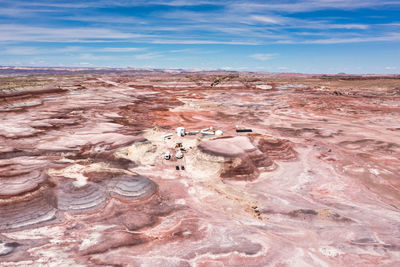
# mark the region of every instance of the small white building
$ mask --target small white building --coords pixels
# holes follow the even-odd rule
[[[183,127],[178,127],[176,130],[178,136],[185,136],[186,132],[185,134],[185,128]]]
[[[178,160],[179,159],[183,158],[183,153],[181,151],[177,151],[175,156]]]

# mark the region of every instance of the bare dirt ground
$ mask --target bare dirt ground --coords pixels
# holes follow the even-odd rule
[[[9,266],[43,265],[56,266],[267,266],[396,266],[400,265],[400,79],[395,76],[326,76],[243,73],[224,73],[106,72],[102,73],[51,74],[0,76],[0,265]],[[222,137],[200,133],[178,137],[175,131],[181,125],[188,131],[223,131]],[[176,158],[176,142],[182,142],[183,158]],[[253,129],[251,133],[236,133],[236,126]],[[165,152],[170,152],[171,160],[164,159]],[[170,138],[162,137],[173,132]]]

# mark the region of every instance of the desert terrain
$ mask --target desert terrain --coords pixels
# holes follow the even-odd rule
[[[0,266],[46,265],[51,266],[371,266],[400,266],[400,76],[315,75],[151,70],[56,70],[1,69],[0,84]],[[178,137],[177,127],[184,127],[186,133]]]

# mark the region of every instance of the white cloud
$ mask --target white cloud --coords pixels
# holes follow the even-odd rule
[[[78,3],[64,3],[60,1],[46,2],[34,1],[24,4],[10,0],[0,0],[0,2],[7,4],[9,10],[0,10],[0,15],[9,12],[14,15],[29,13],[29,18],[20,24],[0,24],[0,43],[12,44],[23,47],[26,43],[43,42],[84,43],[104,43],[99,46],[109,46],[113,43],[179,44],[186,45],[256,45],[276,43],[297,44],[324,44],[387,41],[396,41],[400,38],[391,35],[400,23],[396,22],[384,24],[365,24],[355,18],[317,18],[313,17],[299,18],[290,13],[327,9],[353,10],[360,8],[376,8],[400,5],[400,1],[392,0],[301,0],[295,1],[283,0],[265,1],[251,0],[247,1],[225,0],[218,1],[198,0],[148,0],[124,0],[120,1],[102,0],[89,0]],[[109,13],[98,11],[97,7],[146,6],[155,4],[173,6],[174,8],[159,8],[145,16],[135,17],[135,13],[127,15],[104,15]],[[48,53],[77,52],[87,53],[104,52],[116,53],[137,52],[144,49],[133,47],[114,47],[94,48],[90,51],[84,48],[49,49]],[[37,48],[13,49],[9,48],[1,54],[30,55],[47,52]],[[202,11],[198,9],[183,9],[182,6],[211,5],[218,7]],[[35,26],[34,16],[42,19],[37,22],[48,21],[46,26]],[[69,24],[77,25],[74,20],[85,22],[86,27],[66,27]],[[64,24],[65,28],[58,28],[51,23],[61,20]],[[271,59],[259,54],[258,59],[263,60]],[[87,8],[83,13],[77,9]]]
[[[141,51],[145,50],[144,48],[130,47],[106,47],[102,48],[96,49],[96,51],[103,52],[130,52]]]
[[[292,13],[303,12],[327,9],[331,9],[352,10],[362,8],[370,8],[386,6],[400,6],[400,1],[386,0],[377,1],[375,0],[331,0],[301,0],[293,2],[285,1],[280,1],[280,3],[273,3],[269,2],[264,3],[250,2],[241,2],[231,4],[231,8],[245,12],[261,12],[274,11],[288,13]]]
[[[393,42],[400,41],[400,33],[390,33],[392,34],[388,34],[379,36],[368,36],[364,35],[364,36],[360,35],[357,37],[340,37],[320,39],[306,40],[297,40],[293,39],[283,40],[278,40],[273,43],[282,44],[332,44],[349,43],[353,43],[376,42]]]
[[[350,38],[332,38],[324,39],[312,40],[308,40],[300,42],[293,42],[295,43],[316,44],[331,44],[348,43],[352,43],[373,42],[379,42],[396,41],[400,41],[400,34],[388,34],[390,35],[376,36],[369,37],[367,36],[356,37]]]
[[[276,17],[266,16],[254,15],[250,17],[252,18],[250,19],[261,22],[268,24],[277,24],[281,22],[280,19],[274,18]]]
[[[222,41],[202,40],[191,40],[185,39],[187,40],[183,40],[175,39],[177,40],[165,39],[156,39],[154,40],[150,40],[149,43],[160,44],[218,44],[237,45],[257,45],[261,43],[257,42],[239,41]]]
[[[290,69],[287,67],[278,67],[277,69],[281,71],[286,71]]]
[[[122,53],[143,51],[147,48],[131,47],[104,47],[100,48],[92,47],[74,46],[60,47],[52,47],[42,48],[31,46],[14,46],[10,45],[1,49],[0,50],[0,54],[5,55],[28,55],[49,54],[72,53],[86,53],[87,56],[90,53]]]
[[[80,54],[77,58],[82,60],[89,61],[110,60],[114,59],[112,58],[114,57],[108,56],[98,55],[90,53],[82,53],[84,54]]]
[[[383,26],[388,26],[399,27],[400,25],[400,23],[398,22],[394,23],[390,23],[382,24],[379,24]]]
[[[0,50],[0,54],[7,55],[32,55],[46,53],[46,50],[44,49],[40,49],[33,47],[20,46],[16,47],[8,47],[4,49]]]
[[[78,64],[74,64],[74,65],[85,66],[93,66],[93,64],[86,62],[79,62]]]
[[[113,24],[146,24],[146,20],[140,19],[130,16],[129,17],[125,16],[115,15],[117,16],[100,16],[102,15],[90,16],[91,15],[81,16],[76,15],[74,16],[62,16],[60,17],[64,20],[76,21],[87,22],[91,22]]]
[[[183,6],[206,5],[219,5],[213,1],[189,0],[136,0],[134,1],[130,0],[126,1],[122,0],[118,1],[108,0],[94,0],[92,1],[88,1],[76,3],[63,3],[63,1],[56,3],[34,1],[25,3],[28,6],[41,6],[59,8],[69,8],[76,9],[80,8],[97,7],[107,7],[111,6],[130,7],[139,6],[160,5],[180,7]],[[13,2],[5,0],[7,2]]]
[[[50,41],[53,42],[69,42],[86,40],[89,41],[117,39],[128,39],[144,37],[144,35],[123,32],[111,29],[96,27],[61,28],[39,27],[34,27],[26,25],[2,24],[0,27],[0,42],[11,41],[27,41],[46,42]]]
[[[270,60],[276,57],[278,55],[276,54],[265,54],[260,53],[256,54],[250,55],[251,58],[259,60],[264,61]]]
[[[152,59],[161,57],[162,56],[158,53],[146,53],[144,54],[140,54],[135,56],[136,59],[143,60]]]
[[[195,49],[191,48],[185,48],[183,49],[176,49],[168,51],[171,53],[188,53],[199,52]]]
[[[370,28],[370,26],[369,25],[361,24],[328,24],[327,27],[331,29],[360,29],[364,30]]]

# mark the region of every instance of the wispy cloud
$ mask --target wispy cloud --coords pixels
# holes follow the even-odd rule
[[[113,1],[111,0],[85,0],[85,1],[66,3],[63,1],[41,2],[37,1],[27,2],[26,5],[29,6],[39,6],[61,8],[71,8],[76,9],[88,7],[101,7],[118,6],[125,7],[148,6],[156,5],[165,6],[171,6],[180,7],[187,6],[210,5],[219,5],[215,1],[189,0],[137,0],[134,1],[130,0]],[[4,2],[12,3],[13,1],[8,0],[4,0]]]
[[[80,63],[75,63],[72,65],[77,66],[88,67],[95,66],[91,63],[87,62],[78,62]]]
[[[222,41],[214,40],[216,41],[208,40],[182,40],[174,39],[176,40],[170,39],[172,40],[166,39],[157,39],[149,41],[149,43],[158,44],[180,44],[201,45],[219,44],[230,45],[256,45],[260,44],[259,42],[233,41]]]
[[[275,17],[269,16],[254,15],[250,17],[253,20],[264,23],[271,24],[277,24],[281,23],[281,20]]]
[[[276,57],[278,55],[276,54],[270,54],[256,53],[258,54],[253,54],[249,56],[252,58],[258,60],[265,61],[270,60]]]
[[[87,27],[65,28],[36,27],[24,25],[4,24],[0,26],[0,42],[9,41],[25,41],[48,42],[48,41],[55,42],[68,42],[84,40],[97,40],[120,39],[130,39],[140,37],[144,37],[144,35],[124,32],[111,29],[107,29],[99,27]]]
[[[146,21],[142,19],[131,16],[116,15],[112,16],[108,16],[102,15],[95,13],[94,13],[90,15],[86,14],[87,15],[76,15],[72,16],[70,15],[58,16],[58,19],[60,19],[68,21],[91,22],[98,23],[119,24],[146,24]]]
[[[145,48],[129,47],[105,47],[103,48],[94,49],[97,51],[104,52],[132,52],[141,51],[145,50]]]
[[[242,12],[259,12],[274,11],[286,13],[292,13],[312,11],[326,9],[338,9],[351,10],[363,8],[372,8],[386,6],[399,6],[400,2],[391,0],[384,0],[380,1],[372,0],[354,0],[350,1],[346,0],[312,0],[290,1],[284,0],[282,1],[273,1],[266,3],[261,3],[256,1],[246,2],[235,2],[230,5],[232,9],[233,8],[237,10],[242,10]]]
[[[354,0],[350,1],[346,0],[297,0],[299,1],[283,0],[279,1],[273,0],[267,2],[256,0],[245,1],[235,0],[207,1],[208,0],[134,0],[136,1],[128,0],[117,1],[105,0],[90,0],[66,3],[65,1],[44,1],[46,2],[35,1],[21,2],[9,0],[3,0],[4,3],[22,5],[30,7],[42,7],[65,8],[77,9],[90,7],[94,8],[116,6],[126,7],[145,6],[159,6],[182,7],[207,5],[210,6],[222,6],[226,5],[233,6],[237,6],[243,9],[247,9],[270,10],[284,12],[301,12],[309,10],[316,10],[329,8],[342,9],[349,9],[366,8],[384,6],[395,6],[400,4],[398,1],[392,0],[383,0],[379,1],[373,0]]]
[[[10,47],[4,48],[0,50],[0,54],[5,55],[30,55],[41,54],[46,53],[46,49],[39,49],[35,47],[19,46],[17,47]]]
[[[378,36],[364,37],[342,38],[335,38],[319,39],[315,40],[293,41],[281,41],[281,43],[285,43],[300,44],[300,43],[307,44],[330,44],[351,43],[355,43],[376,42],[385,42],[396,41],[400,41],[400,34],[388,34],[390,35]]]
[[[113,57],[108,55],[101,55],[90,53],[82,53],[84,54],[79,54],[79,56],[77,58],[81,60],[85,60],[85,62],[89,62],[104,61],[109,61],[113,59]]]
[[[72,53],[123,53],[138,52],[146,50],[146,48],[140,47],[94,47],[72,46],[60,47],[48,48],[44,48],[29,46],[14,46],[10,46],[0,47],[0,55],[36,55],[49,54]]]
[[[219,44],[224,45],[255,45],[277,43],[297,43],[318,42],[324,45],[324,40],[312,40],[310,36],[326,36],[341,42],[361,40],[367,40],[378,32],[382,35],[391,31],[391,27],[396,27],[396,22],[383,24],[376,24],[358,23],[345,17],[337,20],[326,18],[322,20],[310,17],[306,18],[299,18],[291,13],[328,9],[341,9],[350,10],[364,8],[390,7],[399,5],[398,1],[390,0],[375,1],[371,0],[356,0],[352,1],[342,0],[306,0],[290,1],[286,0],[265,2],[256,0],[242,1],[230,0],[214,1],[174,0],[162,1],[153,0],[147,1],[141,0],[133,1],[89,0],[78,2],[66,3],[62,1],[43,1],[27,2],[3,0],[7,9],[11,10],[15,15],[22,14],[37,15],[37,20],[49,19],[47,25],[31,23],[7,24],[0,25],[0,42],[67,42],[71,43],[128,42],[137,43],[160,44],[207,45]],[[157,8],[145,15],[121,13],[116,15],[97,8],[111,7],[115,9],[120,7],[155,6],[162,5],[170,8]],[[53,21],[64,26],[55,28],[50,26]],[[309,35],[302,35],[297,32],[310,30]],[[186,7],[207,5],[206,9]],[[48,10],[55,11],[44,15],[40,13]],[[361,31],[365,32],[364,36],[358,36]],[[86,12],[79,12],[83,7]],[[349,39],[348,33],[353,34]]]
[[[357,29],[364,30],[370,28],[370,26],[365,24],[329,24],[328,23],[327,28],[332,29]]]
[[[143,54],[135,55],[135,58],[139,60],[146,60],[158,58],[162,56],[160,53],[159,53],[152,52]]]
[[[44,15],[48,15],[49,13],[54,12],[54,10],[41,8],[43,9],[35,8],[28,9],[25,7],[1,7],[0,10],[0,16],[4,17],[13,18],[27,18],[37,16],[38,14],[45,13]]]
[[[223,0],[219,1],[203,0],[83,0],[79,1],[47,0],[0,0],[0,61],[5,62],[32,59],[37,63],[42,58],[65,58],[59,62],[77,62],[95,64],[102,60],[109,61],[135,61],[174,62],[185,59],[200,65],[205,64],[206,52],[216,55],[212,59],[246,60],[254,64],[260,64],[256,60],[277,64],[277,53],[286,54],[282,49],[324,47],[333,44],[371,43],[362,45],[366,47],[385,42],[385,46],[394,46],[400,43],[399,29],[400,23],[394,13],[400,9],[400,0],[268,0]],[[280,63],[289,68],[295,69],[286,63]],[[279,66],[275,65],[271,70],[277,70]],[[389,66],[395,65],[390,62],[384,65]],[[229,57],[226,51],[231,51]]]

